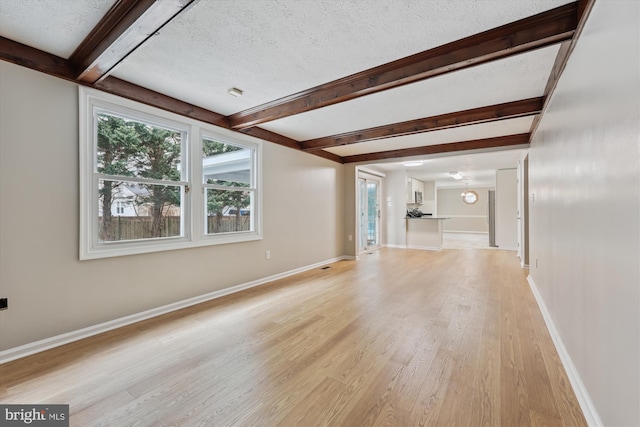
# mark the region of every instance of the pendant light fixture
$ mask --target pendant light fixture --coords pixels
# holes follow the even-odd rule
[[[472,190],[468,190],[468,183],[465,183],[465,191],[461,193],[461,195],[462,199],[465,204],[474,204],[478,201],[479,197],[477,192]]]
[[[468,183],[465,183],[465,192],[464,190],[461,194],[461,196],[464,198],[468,191]]]

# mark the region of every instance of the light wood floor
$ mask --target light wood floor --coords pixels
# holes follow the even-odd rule
[[[443,248],[448,249],[478,249],[495,250],[499,248],[489,246],[489,237],[488,233],[471,233],[443,232]]]
[[[71,426],[371,426],[585,426],[585,421],[514,252],[477,250],[445,250],[437,252],[383,248],[356,261],[339,261],[326,270],[319,269],[38,354],[0,366],[0,403],[70,403]]]

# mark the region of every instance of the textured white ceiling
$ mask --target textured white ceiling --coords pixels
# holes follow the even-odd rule
[[[395,0],[313,0],[211,0],[199,2],[179,16],[126,60],[114,72],[115,76],[226,115],[288,95],[342,77],[565,4],[571,0],[506,1],[502,0],[471,1],[467,0]],[[246,94],[240,98],[231,98],[225,91],[234,86],[243,89]]]
[[[511,150],[495,151],[467,154],[456,154],[443,157],[431,156],[415,157],[424,161],[423,166],[413,167],[407,167],[397,161],[367,165],[369,167],[384,172],[403,170],[411,177],[424,181],[435,181],[438,188],[462,188],[466,186],[495,186],[495,174],[497,169],[505,169],[516,168],[526,149],[511,149]],[[455,180],[449,175],[449,171],[459,171],[463,176],[463,180]]]
[[[529,132],[533,117],[517,118],[454,128],[450,129],[392,138],[328,148],[325,150],[341,156],[346,156],[366,153],[432,145],[486,138]]]
[[[67,59],[87,35],[117,0],[0,0],[0,35],[21,43]]]
[[[197,0],[193,4],[120,64],[112,75],[139,85],[226,115],[292,94],[330,81],[566,4],[571,0]],[[302,140],[541,95],[559,47],[552,46],[317,110],[267,123],[262,127],[298,140]],[[0,35],[65,58],[70,55],[116,0],[0,0]],[[327,150],[342,156],[453,142],[528,132],[532,120],[528,117],[332,148]],[[508,155],[494,152],[485,155],[494,161],[491,166],[467,154],[437,159],[446,162],[438,174],[464,168],[452,166],[451,162],[465,160],[468,170],[486,171],[515,166],[517,150],[510,150]],[[231,97],[226,92],[233,85],[246,91],[242,98]],[[435,174],[436,156],[428,156],[431,169],[421,171]]]
[[[549,72],[555,60],[559,47],[557,45],[429,79],[423,81],[301,114],[266,123],[260,126],[298,140],[304,140],[387,124],[517,100],[535,97],[543,95]]]

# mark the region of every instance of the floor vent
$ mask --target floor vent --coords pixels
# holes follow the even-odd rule
[[[320,269],[322,270],[326,270],[332,268],[329,266],[325,266]]]

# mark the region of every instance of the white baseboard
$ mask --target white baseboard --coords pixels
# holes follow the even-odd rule
[[[487,237],[489,233],[484,231],[469,231],[453,230],[449,230],[443,229],[443,233],[449,233],[468,234],[478,234],[487,235]]]
[[[567,350],[559,334],[533,279],[530,275],[527,278],[533,293],[544,319],[546,325],[566,372],[577,398],[588,425],[591,427],[602,427],[603,424],[589,395]]]
[[[385,243],[384,247],[391,248],[405,249],[407,248],[406,245],[387,244],[386,244]]]
[[[353,260],[357,257],[349,256],[342,256],[328,260],[259,279],[202,295],[173,303],[124,317],[41,340],[6,350],[0,352],[0,364],[2,364],[37,353],[102,333],[151,318],[228,295],[237,292],[269,283],[279,279],[287,277],[320,267],[335,262],[343,260]]]
[[[443,247],[442,246],[438,247],[422,246],[408,245],[404,248],[409,249],[425,250],[434,251],[439,251],[443,249]]]

